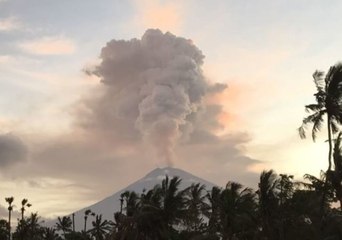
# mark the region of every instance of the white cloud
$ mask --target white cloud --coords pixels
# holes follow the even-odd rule
[[[75,52],[76,47],[74,42],[70,39],[60,36],[55,36],[53,37],[44,37],[37,39],[20,43],[19,46],[20,48],[28,53],[38,55],[62,55],[71,54]]]
[[[14,58],[12,56],[8,55],[0,55],[0,63],[3,64],[7,64],[13,62]]]

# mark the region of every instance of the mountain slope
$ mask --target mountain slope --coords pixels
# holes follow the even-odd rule
[[[181,185],[181,189],[184,189],[189,186],[193,183],[200,183],[205,185],[208,191],[209,190],[216,185],[205,180],[195,176],[185,171],[179,169],[167,167],[168,168],[156,168],[141,179],[133,183],[127,187],[100,201],[99,202],[75,212],[75,227],[77,231],[82,230],[84,225],[84,214],[85,210],[89,209],[97,214],[102,214],[103,219],[113,220],[114,216],[114,213],[120,210],[120,196],[123,192],[128,191],[134,191],[141,194],[144,189],[148,190],[153,188],[155,185],[160,184],[167,174],[170,177],[179,176],[182,180]],[[89,215],[87,223],[88,229],[91,227],[91,223],[94,217],[90,216]]]

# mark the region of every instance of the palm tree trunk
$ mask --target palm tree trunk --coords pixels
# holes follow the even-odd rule
[[[332,163],[332,142],[331,123],[331,118],[329,114],[328,114],[327,118],[328,136],[329,149],[328,156],[328,168],[326,172],[326,174],[324,186],[322,198],[321,203],[321,212],[323,215],[324,211],[324,205],[328,189],[328,180],[331,169]]]
[[[332,162],[332,144],[331,123],[331,117],[328,115],[327,123],[328,127],[328,136],[329,148],[328,159],[329,163],[328,164],[328,168],[327,172],[329,172],[331,170]]]
[[[75,221],[74,216],[75,218],[75,213],[72,213],[72,224],[73,232],[75,232]]]
[[[11,240],[11,210],[9,210],[9,214],[8,227],[8,234],[9,240]]]
[[[85,216],[84,229],[85,234],[86,232],[86,228],[87,218]]]

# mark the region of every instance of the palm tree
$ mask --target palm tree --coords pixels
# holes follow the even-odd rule
[[[93,228],[89,230],[89,233],[97,240],[104,240],[105,236],[111,229],[110,223],[106,220],[102,221],[102,215],[96,215],[96,217],[94,221],[92,223]]]
[[[221,192],[220,201],[220,227],[223,239],[234,239],[234,237],[240,239],[248,239],[254,236],[256,225],[253,218],[256,207],[255,196],[251,188],[244,188],[241,184],[234,182],[228,182],[225,189]]]
[[[335,142],[334,147],[333,156],[334,166],[334,170],[327,172],[327,178],[329,178],[334,189],[338,200],[340,203],[340,207],[342,211],[342,148],[341,144],[342,138],[342,132],[340,132]]]
[[[8,237],[8,224],[6,220],[2,219],[0,219],[0,239],[7,239]]]
[[[56,240],[60,239],[58,234],[57,234],[55,229],[54,228],[50,228],[46,227],[42,229],[42,236],[44,240]]]
[[[13,206],[12,204],[14,200],[14,197],[9,197],[5,198],[5,201],[9,204],[8,209],[9,213],[8,218],[8,236],[9,240],[11,240],[11,213],[13,210]]]
[[[316,103],[307,105],[306,104],[305,109],[311,114],[303,119],[303,122],[301,126],[298,130],[301,138],[306,138],[306,129],[308,124],[313,124],[312,131],[312,136],[313,140],[315,140],[317,132],[321,130],[322,125],[324,121],[324,117],[326,114],[327,118],[328,140],[329,145],[328,162],[328,171],[332,170],[331,169],[332,163],[332,134],[338,132],[338,125],[342,123],[342,64],[340,63],[331,67],[323,79],[324,73],[320,71],[316,71],[313,75],[315,86],[316,84],[317,91],[314,95],[316,99]]]
[[[31,213],[31,216],[27,218],[22,221],[19,221],[16,231],[13,235],[13,236],[15,240],[20,239],[40,240],[42,239],[43,229],[41,226],[40,218],[37,213]]]
[[[28,204],[28,200],[24,198],[21,203],[21,220],[25,219],[24,218],[24,213],[26,209],[25,208],[25,207],[29,207],[33,206],[29,203]]]
[[[95,216],[95,212],[94,214],[90,209],[88,209],[83,213],[85,214],[84,219],[84,233],[88,232],[87,231],[87,220],[89,215],[94,216]]]
[[[221,194],[222,190],[218,187],[214,186],[211,191],[208,192],[206,197],[209,201],[209,205],[207,210],[204,212],[208,218],[208,228],[209,234],[213,235],[213,236],[217,234],[219,232],[220,226],[220,202]]]
[[[166,175],[165,179],[163,179],[162,184],[160,190],[161,197],[162,199],[161,214],[164,222],[168,227],[172,227],[173,224],[177,224],[182,218],[184,213],[184,203],[183,199],[184,191],[178,191],[179,189],[180,184],[182,180],[178,177],[174,177],[170,180],[168,176]]]
[[[206,195],[202,194],[205,190],[205,185],[198,183],[197,184],[193,184],[185,190],[185,199],[184,203],[186,208],[186,212],[185,223],[187,225],[188,231],[198,231],[202,223],[203,225],[203,219],[202,215],[204,211],[208,208],[208,204],[204,201],[206,201]]]
[[[59,216],[58,218],[58,222],[56,224],[56,228],[59,232],[60,230],[62,231],[64,236],[66,236],[66,232],[67,233],[71,231],[72,223],[71,218],[69,216],[65,216],[61,218]]]
[[[269,239],[275,239],[276,234],[276,230],[274,224],[274,219],[278,214],[278,205],[279,203],[278,198],[278,194],[277,190],[279,187],[280,182],[276,173],[272,170],[267,171],[263,171],[260,176],[260,181],[258,185],[258,191],[257,191],[259,199],[259,212],[261,220],[261,233]]]
[[[125,192],[121,194],[121,198],[124,199],[124,200],[126,204],[126,216],[130,217],[134,215],[138,208],[138,198],[139,198],[137,194],[133,191],[125,191]]]
[[[72,231],[75,232],[75,213],[72,213]]]

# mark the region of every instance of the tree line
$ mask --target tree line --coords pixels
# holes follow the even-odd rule
[[[121,194],[121,207],[111,220],[104,219],[89,209],[84,212],[84,229],[76,232],[73,215],[60,217],[54,227],[45,227],[36,212],[26,217],[23,213],[11,237],[9,221],[0,220],[0,239],[27,240],[60,240],[64,239],[87,240],[166,240],[170,239],[179,240],[241,240],[246,239],[257,240],[318,239],[342,239],[342,214],[340,209],[332,207],[332,203],[338,200],[336,191],[330,183],[324,201],[324,212],[321,211],[321,202],[326,188],[325,183],[326,176],[323,171],[319,178],[308,174],[304,176],[305,181],[301,182],[294,181],[293,176],[285,174],[277,174],[272,170],[261,172],[257,191],[236,182],[228,182],[224,188],[214,187],[208,191],[201,183],[195,183],[185,189],[180,189],[181,179],[177,177],[166,177],[162,182],[151,189],[145,190],[140,194],[133,191],[127,191]],[[13,201],[9,201],[9,213],[13,209],[11,207]],[[92,220],[89,226],[88,219],[92,215]]]

